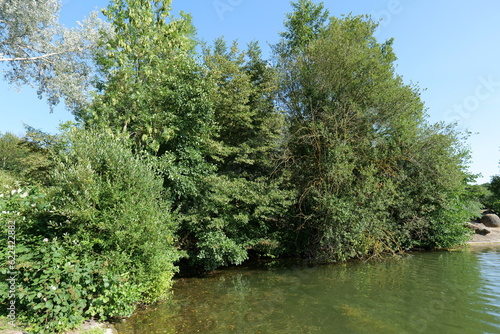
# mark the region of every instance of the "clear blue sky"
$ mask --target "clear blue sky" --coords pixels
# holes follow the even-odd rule
[[[370,14],[376,19],[383,19],[377,36],[380,40],[395,37],[394,47],[397,57],[397,72],[402,75],[407,83],[416,83],[423,89],[422,98],[426,103],[430,122],[444,122],[458,121],[460,127],[473,133],[468,142],[472,152],[471,172],[484,175],[477,181],[481,183],[489,180],[492,175],[499,174],[500,146],[500,0],[443,0],[439,1],[421,0],[324,0],[325,5],[332,15],[338,16],[342,14]],[[267,44],[278,42],[278,32],[283,30],[283,19],[291,9],[289,0],[173,0],[173,14],[181,10],[191,13],[200,39],[210,42],[222,35],[228,40],[237,40],[243,45],[253,40],[260,41],[265,53],[269,51]],[[26,87],[19,93],[4,83],[0,81],[0,132],[23,133],[23,122],[48,132],[55,132],[60,121],[71,120],[72,115],[61,106],[51,114],[46,103],[37,99],[35,91]],[[93,9],[107,6],[108,0],[63,0],[61,19],[66,26],[73,26]]]

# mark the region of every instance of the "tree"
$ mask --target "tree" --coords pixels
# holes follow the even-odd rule
[[[495,175],[491,177],[491,181],[488,183],[484,185],[487,191],[487,192],[484,196],[484,203],[487,208],[495,211],[496,212],[500,212],[500,177],[499,175]]]
[[[57,136],[49,135],[28,126],[26,128],[27,134],[21,138],[8,132],[0,136],[0,168],[18,181],[29,182],[43,182],[44,178],[43,175],[47,175],[50,165],[47,148],[53,146],[57,140]]]
[[[188,226],[182,231],[186,237],[181,237],[189,245],[192,263],[211,269],[223,265],[238,264],[249,257],[249,253],[256,255],[275,255],[281,250],[279,225],[289,206],[289,194],[281,188],[280,172],[276,172],[276,164],[284,123],[283,114],[277,110],[274,103],[277,88],[276,73],[261,57],[260,49],[256,43],[251,43],[246,51],[240,51],[236,43],[229,46],[221,39],[217,39],[212,48],[204,48],[204,62],[211,80],[215,82],[217,88],[212,94],[216,130],[210,141],[209,159],[216,168],[216,173],[209,178],[207,195],[199,202]]]
[[[368,256],[410,247],[414,244],[445,247],[455,242],[463,242],[465,233],[460,224],[471,215],[457,199],[463,195],[466,178],[467,151],[461,148],[457,134],[448,126],[426,124],[424,106],[417,87],[406,85],[394,70],[395,56],[391,48],[392,40],[379,44],[373,35],[377,25],[367,17],[350,15],[340,19],[334,18],[317,34],[310,34],[310,26],[321,27],[324,19],[310,1],[301,1],[295,7],[298,13],[290,14],[285,26],[289,29],[276,49],[278,59],[284,59],[280,68],[282,72],[281,99],[289,120],[289,132],[287,142],[288,156],[286,160],[299,195],[296,205],[298,251],[326,259],[343,260],[348,258]],[[444,232],[446,236],[438,241],[434,236]],[[306,17],[305,21],[293,20],[297,17]],[[451,222],[444,229],[445,222]]]
[[[89,127],[107,127],[118,133],[123,132],[128,134],[140,149],[145,149],[153,155],[159,157],[164,170],[165,184],[176,199],[176,206],[189,206],[188,201],[192,201],[199,195],[203,176],[212,170],[205,162],[204,155],[205,146],[213,127],[211,103],[209,96],[212,89],[201,68],[194,60],[194,29],[189,15],[181,14],[180,18],[173,18],[170,14],[170,1],[114,0],[104,12],[116,32],[97,56],[98,71],[100,76],[97,93],[90,108],[80,110],[76,115]]]
[[[22,158],[26,157],[28,153],[26,149],[21,146],[21,139],[12,133],[7,132],[0,135],[0,169],[3,170],[12,172],[17,175],[20,174],[23,169]]]
[[[196,248],[191,243],[201,243],[202,236],[208,236],[211,232],[203,229],[198,221],[198,211],[205,201],[216,167],[207,160],[210,149],[209,144],[215,130],[212,95],[215,90],[215,83],[209,77],[206,70],[196,62],[194,31],[190,16],[183,13],[176,19],[170,13],[170,1],[114,0],[104,12],[116,33],[97,56],[97,61],[100,79],[94,101],[90,107],[79,111],[78,115],[87,129],[98,128],[110,129],[114,133],[127,135],[135,144],[135,150],[144,150],[156,158],[157,167],[163,177],[165,190],[169,194],[180,222],[179,236],[179,246],[190,251]]]
[[[6,66],[5,77],[9,83],[20,86],[26,84],[36,87],[39,98],[46,97],[50,106],[54,106],[64,99],[68,107],[73,108],[80,107],[88,102],[93,79],[92,56],[98,41],[106,37],[110,32],[107,26],[100,20],[95,12],[81,23],[78,28],[70,29],[66,28],[59,23],[58,16],[61,6],[60,0],[25,1],[21,0],[0,0],[0,64]]]
[[[293,12],[286,15],[286,20],[284,24],[287,30],[281,33],[282,40],[275,48],[281,56],[290,56],[299,52],[305,48],[312,41],[318,38],[324,33],[329,16],[329,11],[325,9],[323,3],[315,4],[309,0],[300,0],[297,2],[292,2]]]

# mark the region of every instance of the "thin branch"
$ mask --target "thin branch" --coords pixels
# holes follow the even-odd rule
[[[55,56],[70,52],[72,52],[73,51],[65,50],[67,51],[56,52],[38,56],[30,57],[26,57],[6,58],[0,58],[0,62],[5,61],[31,61],[38,60]]]

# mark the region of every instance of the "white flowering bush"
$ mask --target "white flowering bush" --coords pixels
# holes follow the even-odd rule
[[[103,319],[116,316],[126,316],[131,314],[140,298],[138,287],[133,285],[127,275],[115,274],[106,258],[92,253],[89,242],[81,239],[64,226],[65,217],[61,216],[57,209],[50,201],[50,196],[37,187],[25,187],[18,183],[12,186],[3,186],[0,190],[0,207],[1,239],[3,243],[14,240],[14,244],[7,247],[0,247],[0,308],[5,311],[14,299],[16,311],[16,320],[27,325],[27,330],[33,333],[58,333],[77,327],[86,319],[96,317]],[[14,278],[14,291],[10,291],[12,278]]]

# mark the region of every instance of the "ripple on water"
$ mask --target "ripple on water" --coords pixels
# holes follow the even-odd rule
[[[500,333],[500,251],[475,251],[469,252],[449,252],[419,253],[396,260],[363,263],[359,262],[320,266],[310,266],[303,263],[294,264],[278,261],[262,263],[255,267],[232,268],[219,271],[206,278],[181,279],[174,286],[173,300],[150,311],[131,317],[126,323],[117,325],[120,334],[143,333],[368,333]]]

